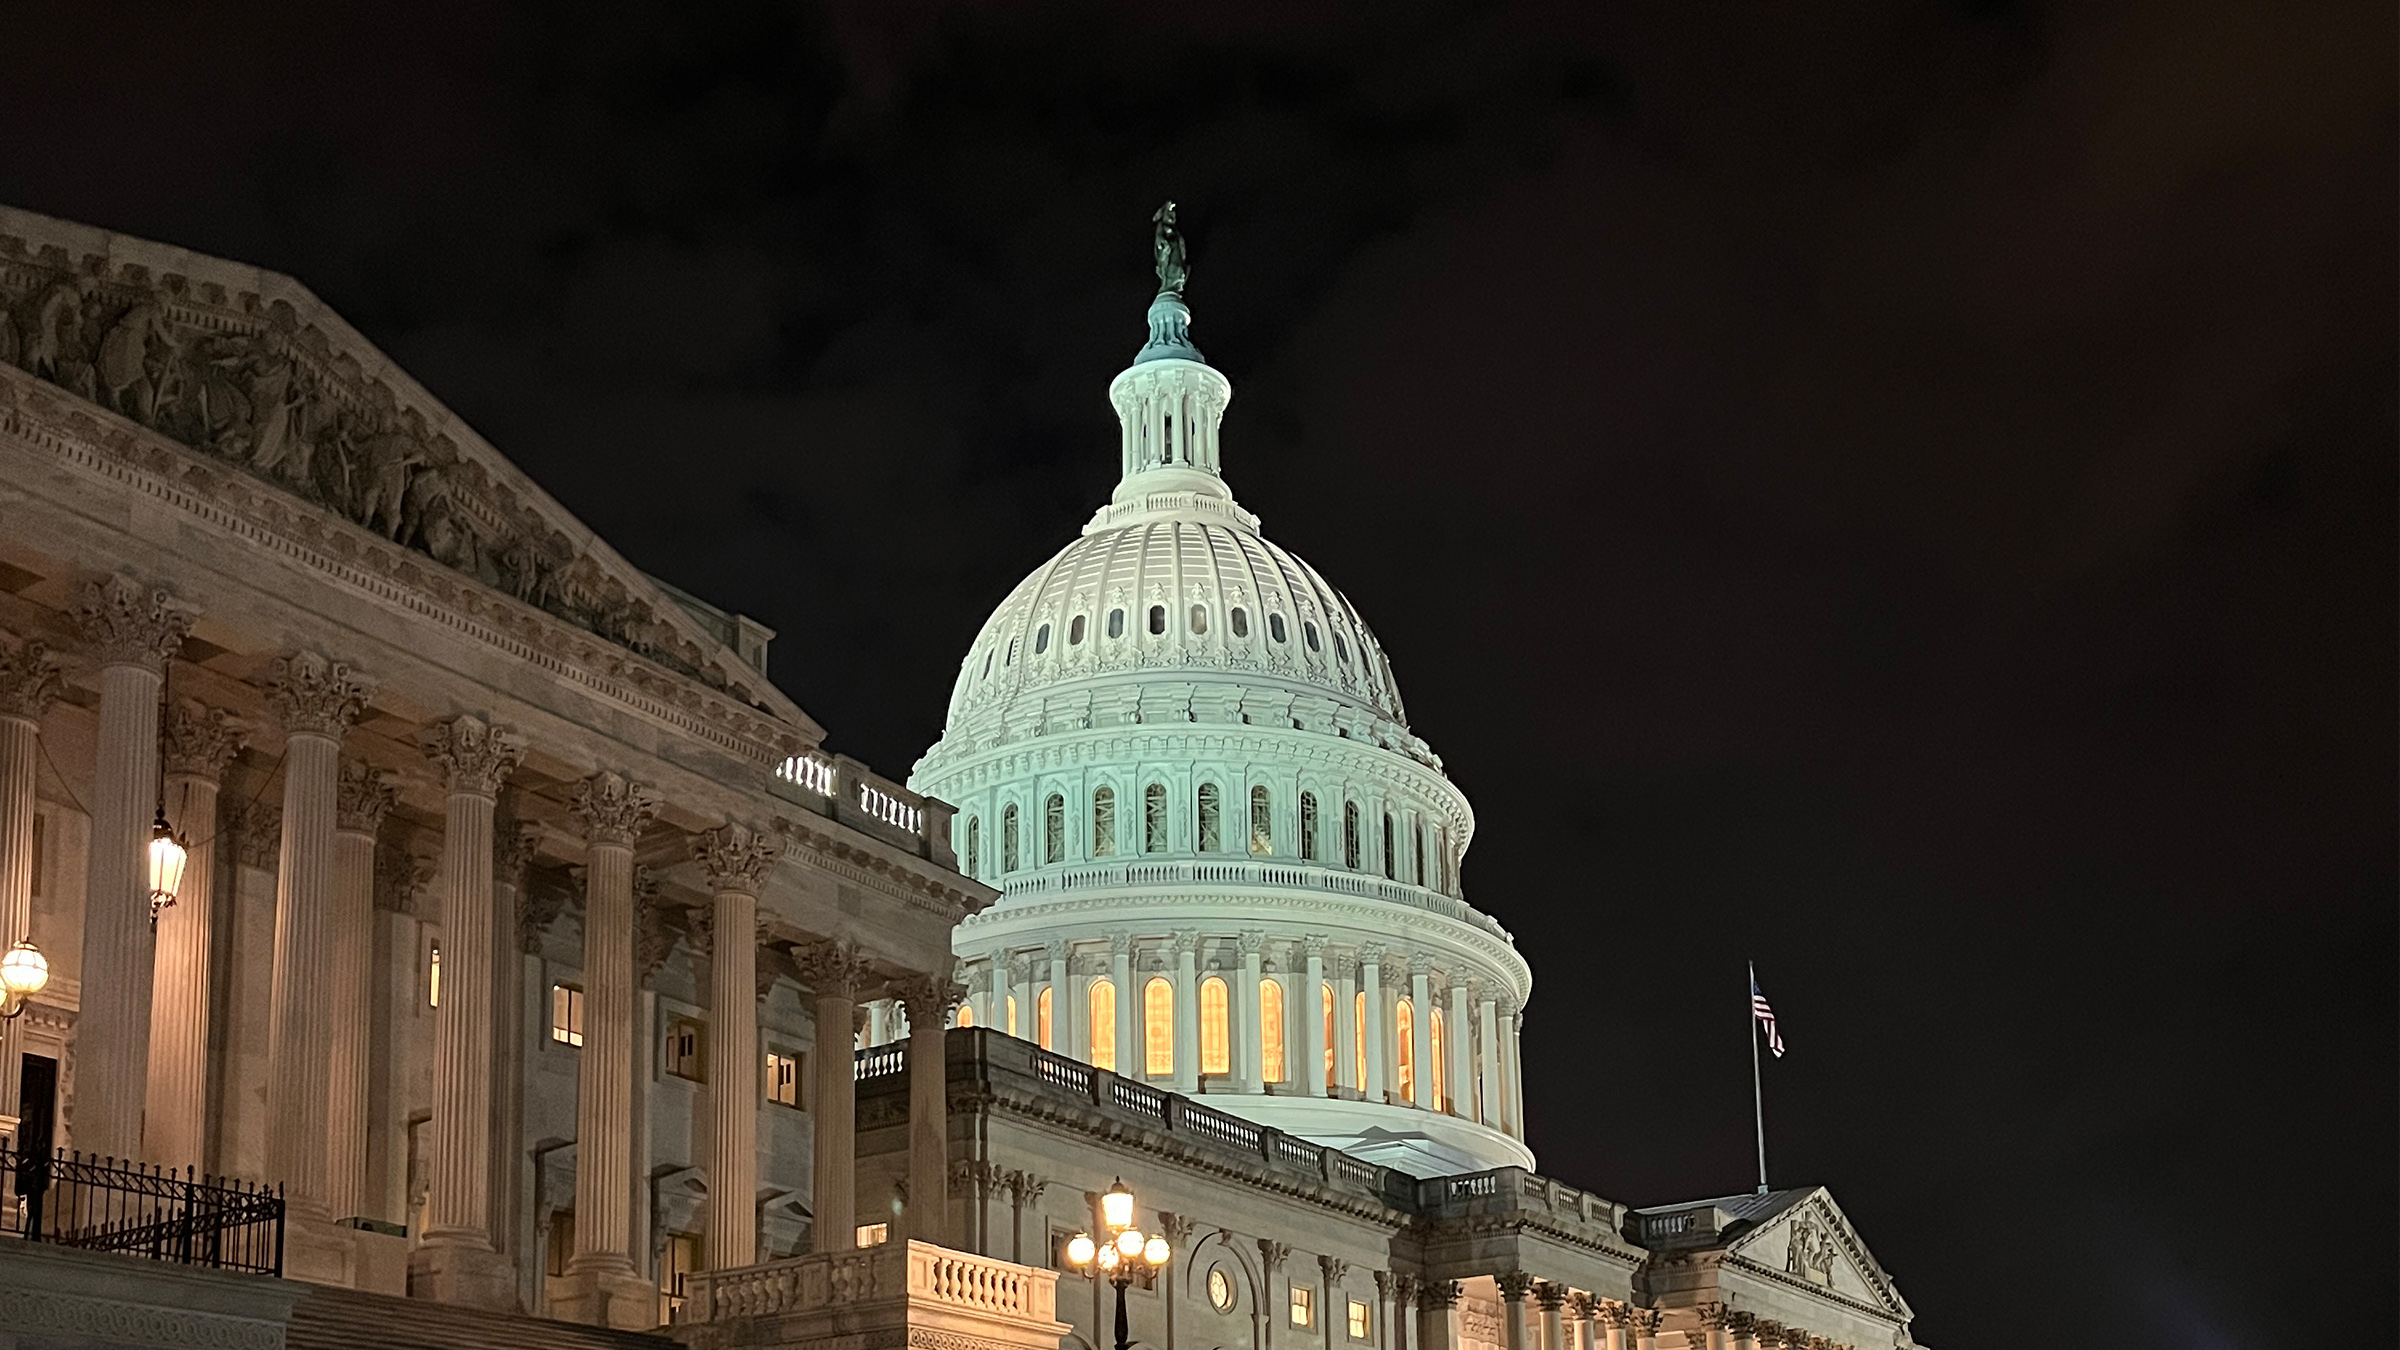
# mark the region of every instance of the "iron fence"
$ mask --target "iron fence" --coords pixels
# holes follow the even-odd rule
[[[285,1209],[281,1189],[62,1150],[48,1157],[0,1147],[0,1175],[10,1183],[5,1206],[0,1206],[0,1234],[64,1246],[129,1254],[160,1261],[274,1275],[282,1272]]]

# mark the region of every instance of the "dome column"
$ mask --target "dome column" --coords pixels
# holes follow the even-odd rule
[[[1496,999],[1478,988],[1475,992],[1477,1008],[1477,1066],[1481,1091],[1475,1116],[1480,1123],[1497,1127],[1501,1119],[1500,1060],[1497,1050],[1498,1025]]]
[[[1356,1001],[1359,990],[1357,963],[1349,957],[1339,963],[1335,985],[1335,1081],[1340,1094],[1357,1093],[1360,1073],[1357,1032]]]
[[[1291,1003],[1296,1004],[1296,1015],[1299,1019],[1299,1062],[1294,1075],[1303,1095],[1317,1097],[1325,1096],[1325,1054],[1324,995],[1323,991],[1325,935],[1311,934],[1303,939],[1305,962],[1303,991]],[[1290,1016],[1295,1010],[1287,1009]]]
[[[1142,1079],[1144,1066],[1138,1058],[1141,1043],[1137,1032],[1141,1017],[1141,1007],[1135,995],[1131,964],[1131,934],[1122,931],[1110,934],[1110,977],[1115,989],[1114,1043],[1116,1072],[1128,1078]]]
[[[1050,1042],[1045,1048],[1077,1058],[1084,1058],[1076,1051],[1074,1006],[1076,1001],[1071,994],[1069,979],[1069,945],[1063,940],[1053,940],[1047,945],[1048,981],[1052,1013]],[[1032,1039],[1038,1040],[1038,1004],[1037,1000],[1037,1036]]]
[[[1471,1117],[1473,1090],[1471,1046],[1472,1036],[1468,981],[1453,975],[1448,984],[1448,1003],[1445,1054],[1447,1058],[1446,1073],[1451,1102],[1447,1107],[1437,1101],[1436,1107],[1464,1117]]]
[[[1390,1018],[1384,1006],[1381,979],[1381,966],[1384,950],[1380,944],[1369,944],[1360,950],[1360,979],[1367,1022],[1363,1038],[1366,1055],[1364,1074],[1366,1099],[1371,1102],[1384,1102],[1386,1089],[1385,1054]]]
[[[1196,957],[1199,935],[1196,929],[1175,930],[1172,939],[1177,963],[1174,1014],[1174,1086],[1178,1093],[1189,1095],[1197,1093],[1199,1052]]]
[[[1411,1021],[1412,1104],[1421,1109],[1438,1109],[1433,1090],[1433,1046],[1432,1037],[1433,1003],[1431,988],[1431,956],[1418,952],[1410,958],[1410,994],[1413,1013]]]
[[[1244,930],[1239,937],[1242,959],[1240,1022],[1235,1062],[1241,1091],[1254,1094],[1263,1092],[1263,1061],[1262,952],[1265,935],[1263,930]]]
[[[1496,1123],[1503,1132],[1513,1137],[1522,1137],[1517,1105],[1518,1091],[1515,1051],[1518,1011],[1517,1004],[1505,1002],[1499,1007],[1497,1034],[1493,1043],[1493,1053],[1497,1066],[1499,1108]]]

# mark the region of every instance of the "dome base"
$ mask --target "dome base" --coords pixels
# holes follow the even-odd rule
[[[1298,1138],[1424,1179],[1512,1166],[1533,1170],[1535,1159],[1528,1145],[1493,1128],[1456,1116],[1359,1100],[1298,1095],[1230,1094],[1212,1092],[1193,1100]]]

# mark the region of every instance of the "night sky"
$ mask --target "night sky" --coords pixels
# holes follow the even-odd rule
[[[1151,209],[1184,203],[1197,343],[1235,383],[1224,464],[1243,502],[1354,599],[1386,644],[1414,719],[1480,812],[1466,884],[1537,965],[1526,1047],[1533,1140],[1546,1172],[1637,1205],[1748,1189],[1753,1173],[1743,961],[1754,958],[1791,1044],[1765,1087],[1775,1181],[1828,1183],[1945,1350],[2022,1345],[2241,1347],[2379,1343],[2395,1318],[2395,849],[2395,30],[2389,4],[1397,4],[1303,4],[660,6],[20,5],[7,25],[0,200],[296,274],[643,568],[779,629],[773,674],[849,751],[898,776],[936,736],[957,662],[989,609],[1079,527],[1116,478],[1107,382],[1142,341]]]

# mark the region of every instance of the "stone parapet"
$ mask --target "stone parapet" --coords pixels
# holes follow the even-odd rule
[[[739,1346],[749,1350],[790,1350],[839,1344],[845,1350],[944,1344],[1053,1350],[1070,1328],[1055,1317],[1055,1273],[908,1239],[855,1251],[836,1251],[687,1276],[685,1303],[670,1334],[697,1350]]]

